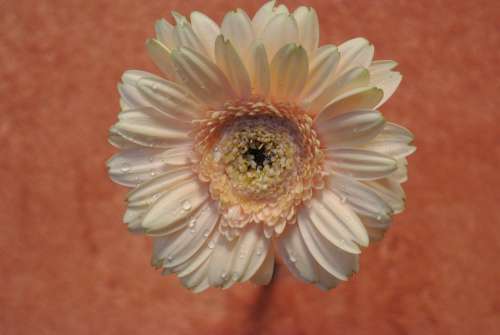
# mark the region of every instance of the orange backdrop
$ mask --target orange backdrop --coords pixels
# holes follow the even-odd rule
[[[8,334],[308,334],[500,334],[500,207],[500,125],[500,10],[498,1],[401,1],[309,0],[319,13],[323,43],[338,43],[350,37],[365,36],[376,45],[376,59],[396,59],[405,78],[398,92],[382,109],[388,119],[405,125],[416,133],[417,153],[411,157],[407,208],[382,242],[369,247],[361,257],[361,270],[351,281],[328,293],[301,283],[282,271],[277,284],[265,289],[246,284],[227,291],[212,290],[197,296],[182,288],[174,277],[163,277],[149,266],[150,243],[146,238],[129,234],[122,222],[124,190],[107,180],[104,161],[115,152],[106,140],[108,127],[114,122],[119,108],[116,84],[123,70],[134,68],[155,71],[144,49],[144,40],[153,34],[153,21],[174,9],[185,14],[198,9],[220,20],[225,12],[239,6],[253,14],[261,1],[225,0],[86,1],[82,0],[7,0],[0,3],[0,198],[0,334]],[[302,2],[282,1],[293,8]]]

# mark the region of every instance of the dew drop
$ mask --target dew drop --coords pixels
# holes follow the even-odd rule
[[[189,211],[192,207],[191,202],[188,200],[183,200],[181,206],[182,204],[182,208],[186,211]]]
[[[209,231],[204,231],[206,232],[202,235],[206,238],[208,238],[209,234]]]
[[[213,249],[215,247],[215,243],[212,241],[211,240],[208,244],[208,248],[211,249]]]
[[[158,90],[158,85],[157,84],[153,84],[151,88],[152,88],[153,92],[154,91]]]
[[[291,263],[295,263],[297,261],[295,257],[293,255],[289,255],[289,260]]]
[[[239,256],[240,259],[243,259],[245,256],[245,252],[241,252]]]
[[[125,162],[121,164],[121,171],[124,173],[126,173],[130,171],[131,169],[131,165],[129,163]]]
[[[173,260],[173,256],[169,255],[167,258],[168,263],[169,262],[172,262]]]
[[[222,274],[221,272],[221,277],[222,279],[226,279],[227,275],[224,271]]]
[[[155,171],[151,171],[150,174],[153,178],[156,174],[156,172]]]
[[[262,254],[262,250],[260,248],[256,251],[256,255],[259,256]]]
[[[379,214],[376,218],[377,221],[380,221],[382,218],[381,214],[380,216]]]

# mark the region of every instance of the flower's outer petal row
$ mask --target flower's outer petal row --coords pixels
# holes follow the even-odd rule
[[[264,97],[267,97],[269,93],[271,84],[271,80],[270,67],[265,47],[262,43],[256,41],[250,48],[248,58],[248,72],[250,76],[252,84],[252,89],[254,94]]]
[[[227,101],[233,99],[235,95],[226,77],[217,66],[202,55],[192,50],[185,48],[172,50],[171,56],[175,69],[178,81],[186,86],[195,97],[204,102],[210,107],[217,108],[221,106]]]
[[[381,113],[377,111],[362,110],[345,113],[334,117],[320,124],[316,124],[316,130],[323,146],[327,148],[331,148],[350,147],[367,143],[378,135],[382,130],[386,123]]]
[[[156,39],[160,42],[170,50],[176,47],[174,36],[174,26],[171,25],[168,21],[164,19],[159,19],[161,20],[156,21],[155,26],[156,35]]]
[[[306,82],[308,74],[308,60],[306,51],[302,47],[292,43],[286,45],[279,50],[274,57],[271,64],[271,93],[273,98],[279,101],[293,101],[299,96]]]
[[[260,37],[266,48],[267,54],[271,60],[277,52],[286,45],[292,43],[299,43],[299,35],[297,23],[294,17],[288,14],[279,14],[272,18],[265,26]]]
[[[176,47],[179,48],[181,47],[190,49],[198,53],[207,57],[211,57],[209,54],[203,45],[203,44],[194,31],[190,23],[185,17],[181,15],[176,12],[172,12],[177,24],[174,28],[174,38]]]
[[[252,26],[255,33],[256,37],[260,36],[267,23],[276,16],[280,14],[290,14],[288,9],[284,4],[275,7],[276,0],[272,0],[263,5],[256,13],[252,20]]]
[[[161,113],[155,109],[150,107],[123,111],[119,113],[119,121],[114,125],[114,129],[124,138],[141,146],[163,148],[169,148],[178,145],[191,143],[192,140],[188,133],[191,128],[191,123],[184,122]]]
[[[369,87],[374,87],[369,85],[369,71],[361,67],[355,67],[345,72],[341,76],[335,77],[331,83],[323,89],[321,93],[312,99],[305,99],[303,102],[311,114],[314,115],[321,111],[328,105],[337,100],[343,96],[348,96],[354,92]]]
[[[351,148],[335,148],[325,150],[325,166],[330,169],[335,173],[361,180],[372,180],[387,177],[397,169],[397,161],[390,156],[373,151]]]
[[[368,246],[368,238],[367,233],[357,215],[352,211],[348,205],[344,204],[340,198],[332,192],[328,190],[323,190],[318,196],[313,198],[308,206],[302,209],[304,216],[308,217],[308,221],[331,243],[337,247],[349,253],[359,254],[361,252],[358,245]]]
[[[329,273],[319,265],[310,252],[303,239],[297,226],[290,226],[277,241],[277,250],[284,262],[295,277],[308,283],[314,284],[322,289],[327,290],[335,287],[342,281]]]
[[[168,230],[170,226],[189,217],[204,203],[208,200],[209,195],[207,187],[195,178],[189,178],[175,184],[164,192],[152,206],[146,214],[144,218],[143,223],[146,233],[159,234],[164,230]]]
[[[155,39],[148,39],[146,42],[146,47],[148,51],[150,57],[155,64],[162,72],[168,79],[174,80],[176,77],[173,64],[171,60],[170,53],[170,49],[163,44],[159,41]]]
[[[108,170],[111,179],[118,184],[128,187],[134,187],[162,173],[171,166],[176,166],[187,165],[191,163],[190,156],[190,147],[180,146],[182,147],[168,150],[145,148],[139,148],[127,149],[120,152],[111,157],[107,162]]]
[[[374,242],[378,241],[382,239],[385,233],[390,227],[392,223],[391,218],[387,218],[385,219],[379,220],[369,217],[360,217],[368,233],[370,240],[370,242]]]
[[[374,218],[378,220],[384,220],[390,218],[393,212],[390,206],[374,191],[371,188],[364,184],[351,178],[335,174],[328,178],[327,188],[328,188],[335,193],[344,201],[359,215]]]
[[[337,115],[356,110],[368,109],[369,110],[374,108],[381,100],[383,96],[383,92],[381,89],[374,87],[367,87],[353,90],[336,98],[328,105],[316,116],[315,121],[316,124],[321,124],[328,121],[328,120]]]
[[[234,283],[246,281],[252,278],[264,263],[267,255],[270,244],[270,240],[264,237],[261,226],[257,224],[251,224],[243,231],[239,237],[232,240],[225,238],[219,239],[216,245],[210,261],[208,276],[210,286],[215,287],[230,288]]]
[[[317,50],[314,55],[309,54],[310,63],[308,79],[301,98],[303,104],[308,105],[318,97],[324,90],[329,82],[329,80],[334,72],[340,58],[340,54],[335,46],[331,45],[326,45]]]
[[[272,247],[269,247],[265,258],[260,268],[254,275],[251,279],[252,282],[258,285],[266,285],[270,283],[273,277],[275,260],[274,251]]]
[[[190,18],[192,27],[195,34],[196,34],[210,58],[211,60],[215,60],[214,47],[216,38],[220,33],[220,29],[218,25],[210,18],[201,12],[196,11],[191,13]]]
[[[298,28],[299,32],[299,40],[300,44],[304,47],[308,54],[310,58],[314,55],[319,44],[319,38],[320,32],[318,18],[316,11],[311,7],[300,6],[292,13],[297,23]]]
[[[388,72],[383,72],[379,74],[370,74],[370,78],[371,84],[383,90],[384,96],[382,100],[378,104],[375,108],[377,108],[386,102],[394,93],[398,87],[402,80],[402,76],[399,72],[393,71],[386,71]]]
[[[398,64],[397,62],[390,60],[377,60],[372,62],[368,68],[370,72],[371,75],[375,75],[379,74],[383,72],[389,71],[396,67]]]
[[[122,150],[131,149],[140,147],[140,146],[133,142],[129,140],[128,140],[121,135],[120,134],[118,130],[117,130],[112,126],[109,130],[108,138],[108,142],[115,147]]]
[[[405,195],[404,191],[399,182],[388,178],[363,182],[378,194],[391,208],[395,214],[401,213],[405,207]]]
[[[299,211],[297,224],[305,244],[313,257],[327,272],[341,280],[347,280],[353,273],[358,271],[358,255],[346,252],[343,250],[337,247],[329,241],[318,231],[304,211]]]
[[[341,57],[337,69],[335,76],[339,76],[346,72],[354,67],[360,67],[367,68],[371,63],[373,59],[374,52],[374,48],[372,44],[367,40],[363,38],[358,37],[347,41],[343,43],[338,47]]]
[[[215,43],[215,57],[217,66],[223,71],[239,98],[245,99],[249,97],[251,93],[251,82],[247,71],[240,57],[229,40],[226,40],[223,35],[219,35]]]
[[[221,27],[221,32],[231,43],[234,47],[236,51],[241,58],[243,62],[245,62],[249,47],[255,39],[255,35],[251,21],[246,12],[241,9],[236,9],[238,10],[228,12],[224,18]]]
[[[380,141],[375,138],[374,140],[368,143],[363,146],[366,150],[369,150],[377,152],[399,159],[405,158],[415,152],[416,147],[403,142],[396,141],[380,140]]]

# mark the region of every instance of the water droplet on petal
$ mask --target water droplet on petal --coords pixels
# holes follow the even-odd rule
[[[209,231],[208,230],[206,231],[205,232],[203,235],[206,239],[209,235]]]
[[[377,221],[380,221],[382,218],[381,214],[380,216],[379,214],[376,218]]]
[[[227,275],[224,271],[222,274],[221,272],[221,277],[222,279],[226,279]]]
[[[208,244],[208,248],[211,249],[213,249],[215,247],[215,243],[212,241],[211,240]]]
[[[191,202],[188,200],[183,200],[181,206],[182,204],[182,208],[186,211],[189,211],[192,207]]]
[[[131,169],[131,165],[129,163],[125,162],[121,164],[121,171],[124,173],[126,173],[130,171]]]
[[[173,256],[169,255],[167,258],[168,263],[169,262],[172,262],[173,260]]]

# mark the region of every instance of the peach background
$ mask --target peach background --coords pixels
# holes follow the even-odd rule
[[[123,70],[137,67],[155,71],[142,45],[153,32],[154,20],[175,9],[183,13],[198,9],[221,20],[224,12],[239,6],[253,14],[260,1],[231,0],[161,1],[8,0],[0,2],[0,141],[1,145],[0,186],[0,334],[8,334],[294,334],[500,334],[500,209],[500,137],[500,64],[500,10],[498,1],[354,1],[308,0],[319,12],[323,42],[338,43],[353,36],[366,36],[376,45],[376,59],[396,59],[405,78],[399,91],[382,109],[388,118],[411,128],[417,136],[418,153],[410,159],[410,180],[406,185],[409,206],[383,242],[369,247],[361,258],[361,272],[337,289],[327,293],[301,283],[282,271],[277,285],[263,289],[248,284],[223,292],[215,290],[196,296],[181,288],[175,277],[162,277],[149,266],[150,244],[146,238],[130,235],[121,223],[124,190],[108,181],[103,163],[115,151],[106,142],[107,129],[114,121],[119,108],[115,86]],[[282,1],[294,8],[300,1]]]

